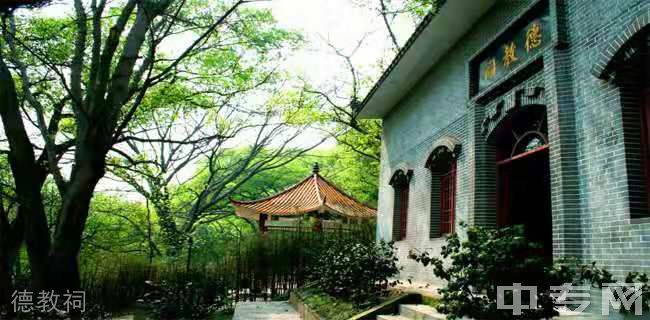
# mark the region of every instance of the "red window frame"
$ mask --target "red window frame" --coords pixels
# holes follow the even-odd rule
[[[399,206],[400,212],[399,211],[400,218],[400,240],[406,239],[407,234],[407,230],[408,208],[409,188],[408,183],[407,185],[401,186],[399,190],[400,194],[400,208]]]
[[[513,161],[530,156],[537,153],[548,152],[549,148],[548,143],[537,148],[514,156],[503,160],[497,161],[497,185],[498,195],[497,202],[498,200],[497,209],[497,227],[502,228],[510,225],[510,184],[511,166]]]
[[[448,172],[440,176],[440,235],[451,234],[454,232],[456,193],[456,161],[453,161]]]

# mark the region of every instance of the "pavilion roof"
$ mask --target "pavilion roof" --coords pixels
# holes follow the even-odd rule
[[[270,216],[297,216],[312,212],[328,212],[342,215],[347,217],[360,218],[371,218],[376,216],[376,209],[366,206],[342,191],[319,174],[317,165],[315,165],[313,174],[289,188],[275,195],[265,198],[249,201],[241,201],[231,200],[237,215],[246,218],[257,218],[259,214],[266,214]]]

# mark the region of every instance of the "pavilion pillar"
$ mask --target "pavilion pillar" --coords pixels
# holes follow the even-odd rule
[[[259,217],[259,226],[260,232],[264,233],[265,232],[268,230],[266,224],[267,219],[268,221],[268,215],[266,214],[260,214]]]
[[[323,230],[323,221],[321,217],[317,217],[317,220],[315,225],[314,226],[314,231],[317,232],[322,232]]]

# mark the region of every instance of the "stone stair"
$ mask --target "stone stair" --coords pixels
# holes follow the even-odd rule
[[[437,312],[436,309],[430,306],[422,304],[401,304],[399,310],[400,308],[400,315],[379,315],[376,320],[443,320],[447,317]]]

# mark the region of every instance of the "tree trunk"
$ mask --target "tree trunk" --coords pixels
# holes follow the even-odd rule
[[[4,307],[8,307],[10,300],[10,295],[13,291],[13,287],[11,281],[11,276],[10,261],[5,243],[8,243],[9,231],[9,224],[5,212],[0,212],[0,312]]]
[[[83,232],[88,214],[93,191],[99,178],[92,178],[88,176],[85,182],[70,186],[63,201],[63,205],[60,215],[60,221],[55,234],[49,261],[50,268],[48,271],[50,275],[50,288],[58,292],[65,292],[65,290],[79,290],[81,287],[81,283],[78,264],[78,257],[81,247],[81,241]]]
[[[37,199],[33,204],[34,211],[29,210],[25,218],[25,241],[27,248],[28,256],[31,272],[31,282],[33,291],[38,292],[47,288],[48,254],[51,244],[49,230],[43,205],[40,194],[38,191],[38,196],[30,197]]]
[[[14,263],[17,259],[20,247],[22,243],[24,231],[24,219],[22,214],[17,215],[16,219],[10,223],[8,219],[8,212],[5,212],[4,208],[0,206],[0,311],[5,307],[5,311],[12,312],[11,300],[11,296],[15,289],[12,282],[13,269]]]
[[[51,288],[56,291],[79,290],[81,286],[78,262],[78,258],[81,248],[82,237],[89,211],[91,201],[96,185],[105,173],[105,157],[108,149],[104,147],[106,138],[103,134],[107,131],[104,125],[96,121],[81,121],[79,127],[75,158],[75,166],[71,174],[71,179],[66,188],[50,255],[50,260]]]
[[[187,259],[186,264],[186,272],[189,274],[191,268],[191,264],[193,245],[193,238],[189,236],[188,241]]]
[[[24,216],[24,231],[32,273],[32,290],[38,291],[46,287],[46,279],[45,269],[47,265],[47,258],[50,247],[49,231],[41,194],[42,183],[40,178],[43,171],[36,163],[33,149],[23,123],[23,119],[19,108],[15,86],[12,76],[0,52],[0,115],[5,133],[10,149],[8,158],[16,187],[16,193],[19,206],[18,216]]]
[[[2,256],[0,262],[0,311],[6,310],[10,310],[11,299],[11,295],[14,290],[11,281],[11,274],[10,267],[7,262],[9,260]]]
[[[32,178],[33,190],[29,197],[34,201],[27,206],[20,204],[18,208],[17,217],[13,224],[11,229],[12,233],[13,247],[10,251],[9,260],[16,260],[23,239],[26,242],[29,262],[31,271],[32,289],[35,293],[48,288],[48,276],[47,272],[48,266],[48,258],[50,247],[50,233],[40,191],[47,177],[47,172],[43,166],[36,166]]]
[[[166,252],[167,256],[174,257],[178,256],[182,251],[184,241],[172,214],[171,211],[168,198],[168,194],[161,192],[155,192],[153,196],[158,198],[151,200],[157,214],[160,228],[162,232],[164,242],[166,246]]]

